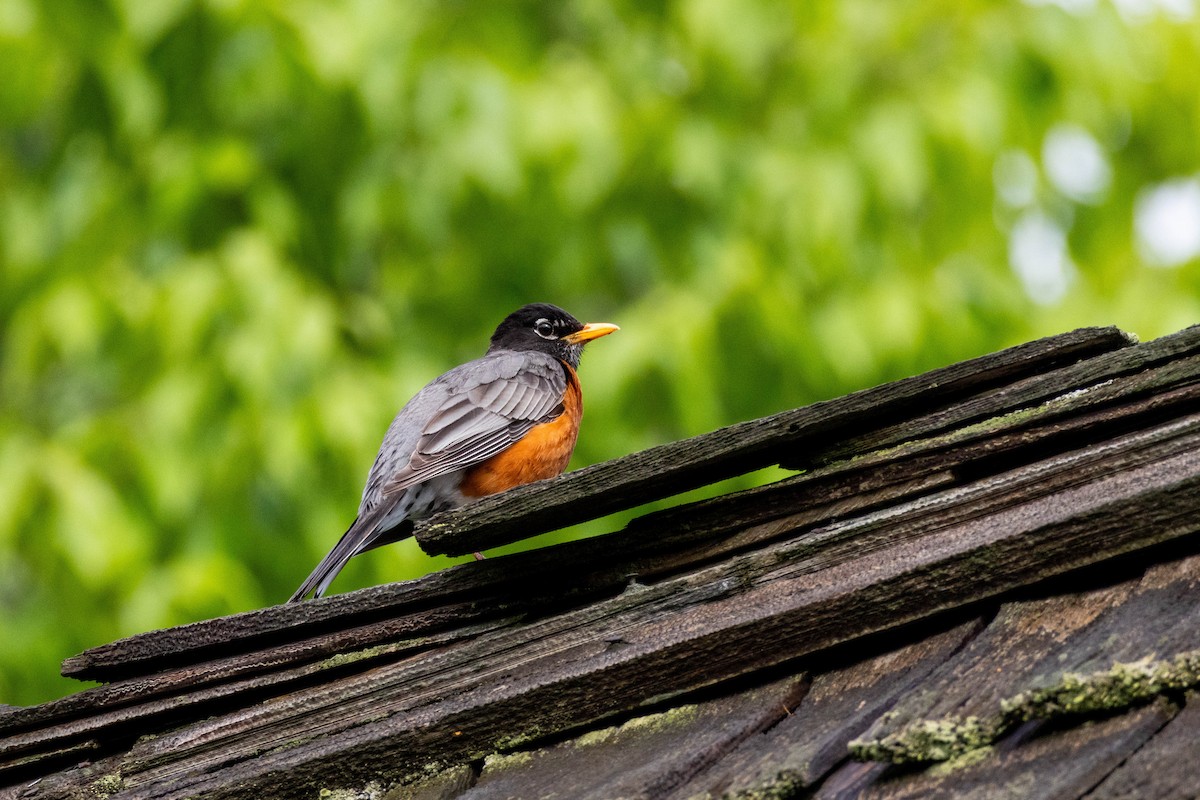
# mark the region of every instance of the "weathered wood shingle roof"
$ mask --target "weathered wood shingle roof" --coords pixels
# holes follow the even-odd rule
[[[1192,692],[1200,683],[1200,358],[1200,327],[1141,345],[1114,329],[1079,330],[841,398],[657,448],[482,501],[428,522],[417,535],[429,551],[466,554],[775,464],[803,471],[777,483],[645,515],[610,535],[460,566],[413,581],[157,631],[93,649],[64,663],[64,673],[105,683],[59,701],[0,714],[0,782],[9,796],[54,798],[313,797],[332,789],[351,797],[525,798],[702,797],[1182,797],[1194,794],[1200,768],[1188,754],[1200,727]]]

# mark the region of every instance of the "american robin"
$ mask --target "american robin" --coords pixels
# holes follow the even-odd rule
[[[367,479],[356,520],[288,601],[321,596],[352,556],[411,535],[414,521],[473,499],[562,473],[575,447],[583,406],[577,370],[585,343],[619,329],[608,322],[584,324],[560,308],[549,304],[531,304],[518,309],[498,324],[485,356],[458,366],[429,383],[402,408],[389,427]]]

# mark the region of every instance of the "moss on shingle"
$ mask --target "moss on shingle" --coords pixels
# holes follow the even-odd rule
[[[317,668],[322,669],[328,669],[342,666],[381,655],[389,648],[386,644],[363,649],[336,654],[318,663]]]
[[[1113,664],[1109,669],[1086,674],[1066,672],[1049,685],[1022,692],[1001,702],[999,712],[991,718],[949,716],[938,720],[919,720],[881,738],[855,740],[849,744],[851,755],[858,759],[902,764],[956,760],[990,745],[1013,726],[1029,720],[1047,719],[1117,710],[1144,703],[1166,692],[1177,692],[1200,685],[1200,651],[1189,651],[1167,659],[1156,659],[1151,655],[1134,662]]]
[[[849,744],[851,754],[855,759],[898,763],[943,761],[962,756],[970,751],[989,745],[1000,733],[1001,720],[984,720],[974,716],[966,717],[953,716],[937,720],[920,720],[878,740],[858,739]]]
[[[533,754],[529,751],[521,751],[512,753],[494,753],[486,756],[483,769],[487,771],[500,771],[529,764],[533,759]]]
[[[379,800],[383,792],[378,782],[371,781],[360,788],[337,788],[333,789],[321,788],[318,794],[320,800]]]
[[[1024,692],[1001,703],[1004,714],[1020,721],[1118,709],[1144,702],[1168,691],[1180,691],[1200,684],[1200,650],[1180,654],[1169,660],[1155,660],[1149,656],[1135,662],[1114,664],[1110,669],[1085,675],[1066,673],[1053,685]]]
[[[793,770],[781,770],[770,780],[752,788],[744,789],[729,793],[723,796],[722,800],[790,800],[800,795],[807,787],[800,773]]]
[[[111,773],[100,777],[91,783],[91,793],[97,798],[102,800],[119,791],[123,788],[123,779],[120,773]]]

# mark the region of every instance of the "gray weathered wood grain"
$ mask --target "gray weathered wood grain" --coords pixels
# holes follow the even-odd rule
[[[65,675],[97,680],[127,677],[202,658],[218,648],[222,654],[259,649],[274,639],[299,640],[315,638],[322,629],[410,613],[439,602],[474,601],[478,609],[493,603],[496,595],[512,598],[516,587],[534,585],[566,568],[576,589],[604,591],[613,581],[601,575],[610,564],[619,572],[618,583],[628,574],[655,574],[688,564],[687,549],[698,541],[720,542],[729,534],[786,514],[798,507],[843,513],[953,482],[953,472],[973,463],[972,476],[982,472],[979,462],[1004,456],[1012,460],[1033,449],[1044,455],[1078,446],[1081,441],[1101,441],[1114,426],[1129,429],[1141,418],[1162,413],[1164,407],[1195,402],[1200,390],[1193,382],[1200,373],[1200,363],[1193,359],[1184,366],[1161,367],[1110,382],[1095,393],[1077,393],[1022,413],[1004,416],[967,428],[870,453],[797,479],[701,503],[694,503],[634,520],[627,530],[603,539],[554,547],[537,556],[503,559],[503,570],[490,563],[464,565],[420,579],[294,605],[286,605],[145,634],[94,648],[63,663]],[[740,540],[725,543],[725,553],[747,544]],[[556,594],[570,593],[569,586],[552,586]],[[695,557],[712,558],[720,553],[711,549]],[[366,646],[375,643],[365,636],[357,645]],[[1183,383],[1185,387],[1171,391],[1172,383]],[[658,552],[667,558],[648,558]]]
[[[755,736],[787,715],[788,709],[798,705],[807,688],[802,676],[785,678],[771,684],[696,703],[686,703],[665,712],[636,717],[620,725],[595,731],[534,753],[520,753],[487,761],[476,786],[464,796],[464,800],[506,800],[517,797],[527,800],[570,798],[577,800],[608,800],[612,798],[659,800],[749,738]]]
[[[936,769],[889,778],[886,773],[868,772],[870,779],[862,783],[832,779],[813,796],[822,800],[988,800],[994,798],[1020,798],[1024,800],[1077,800],[1134,753],[1171,719],[1177,710],[1168,703],[1160,702],[1116,717],[1087,724],[1027,741],[1017,748],[981,753],[982,758],[951,770]]]
[[[115,681],[61,701],[0,716],[0,796],[53,798],[304,797],[323,789],[410,786],[447,798],[473,784],[483,755],[517,749],[542,760],[537,779],[495,770],[475,790],[554,784],[570,762],[561,740],[701,694],[736,704],[731,736],[705,725],[667,735],[643,762],[658,795],[758,791],[780,778],[824,792],[915,791],[883,763],[844,763],[847,740],[889,711],[891,723],[932,721],[915,700],[934,692],[941,717],[999,714],[1005,723],[992,737],[1033,730],[1042,718],[1078,719],[1081,687],[1132,719],[1138,704],[1163,694],[1178,699],[1200,671],[1194,575],[1200,563],[1200,427],[1200,328],[1133,348],[1114,331],[1080,332],[694,440],[700,470],[669,470],[651,495],[769,458],[807,470],[775,484],[649,514],[606,536],[456,568],[424,579],[147,634],[84,653],[64,666],[69,673]],[[781,717],[744,698],[762,674],[815,675],[799,710]],[[953,620],[991,613],[1004,592],[1004,609],[980,635],[919,637],[891,663],[870,643]],[[1012,594],[1015,589],[1103,561],[1117,581],[1079,594],[1081,572],[1056,581],[1046,598]],[[514,493],[512,531],[533,524],[552,484]],[[973,753],[1019,772],[1004,748],[1030,755],[1023,733]],[[1063,750],[1101,763],[1120,746]],[[587,785],[626,792],[621,772]],[[1134,551],[1145,575],[1128,572],[1121,557]],[[847,665],[840,654],[862,647],[866,661]],[[960,785],[989,790],[1004,783],[973,778]],[[950,785],[929,772],[924,786],[935,793]],[[494,514],[483,503],[458,515]],[[1118,679],[1084,685],[1076,675]]]
[[[696,797],[717,798],[745,794],[751,796],[793,796],[818,784],[834,767],[848,759],[848,743],[976,634],[982,627],[982,620],[973,619],[944,630],[922,630],[911,640],[849,665],[815,675],[810,688],[799,704],[789,708],[789,714],[762,736],[748,741],[668,796],[672,800],[685,800]]]
[[[1166,691],[1200,684],[1200,556],[1189,556],[1152,566],[1141,579],[1078,594],[1062,594],[1034,602],[1015,602],[1006,606],[986,631],[877,723],[855,744],[864,756],[895,761],[947,759],[986,745],[1022,721],[1106,711],[1146,701]]]
[[[1196,758],[1197,744],[1200,740],[1200,695],[1192,691],[1185,696],[1186,704],[1182,711],[1086,795],[1086,800],[1162,800],[1191,798],[1200,794],[1200,759]]]
[[[301,796],[325,785],[347,785],[368,775],[398,778],[432,758],[466,760],[521,737],[547,736],[674,694],[746,673],[1117,555],[1200,529],[1200,421],[1194,418],[1058,458],[842,523],[657,584],[634,588],[610,600],[470,640],[414,660],[380,667],[269,700],[138,743],[119,763],[126,797],[243,796],[287,783],[289,796]],[[43,790],[46,797],[68,796],[82,785],[65,772]]]

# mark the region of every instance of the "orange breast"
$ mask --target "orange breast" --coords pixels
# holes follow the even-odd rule
[[[567,466],[576,443],[580,421],[583,413],[581,390],[577,374],[570,366],[564,365],[568,375],[568,384],[563,400],[564,412],[552,421],[535,426],[520,440],[499,454],[467,470],[459,489],[465,497],[477,497],[497,493],[514,487],[560,474]]]

